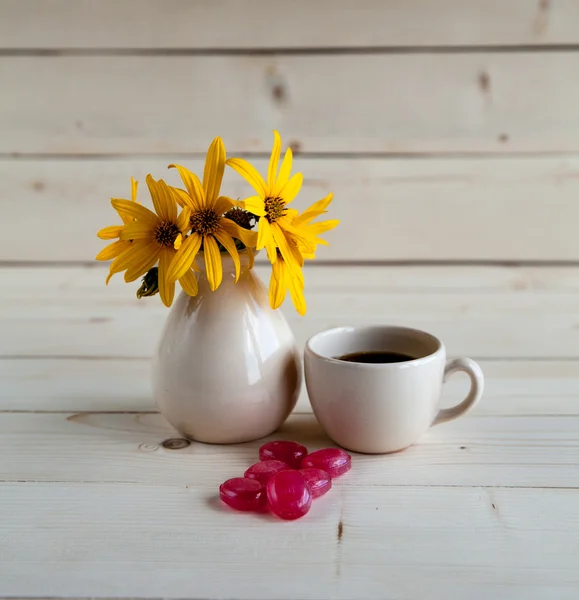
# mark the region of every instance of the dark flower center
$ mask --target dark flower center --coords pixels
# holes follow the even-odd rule
[[[213,234],[219,227],[221,217],[212,209],[203,209],[194,213],[190,218],[190,225],[193,232],[196,232],[202,235],[206,235]]]
[[[241,208],[235,207],[225,213],[224,217],[229,219],[241,227],[248,230],[252,229],[255,223],[255,216],[251,213]]]
[[[265,200],[265,207],[266,217],[269,222],[272,223],[276,221],[285,214],[286,210],[285,207],[285,203],[282,198],[278,197],[267,197]]]
[[[159,245],[165,246],[169,246],[173,247],[175,240],[180,232],[176,224],[172,222],[162,221],[157,227],[155,231],[155,239]]]

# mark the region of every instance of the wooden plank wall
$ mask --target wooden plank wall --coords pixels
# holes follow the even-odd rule
[[[316,329],[342,323],[395,322],[425,327],[445,337],[451,354],[471,354],[520,377],[521,363],[530,374],[534,360],[549,359],[555,372],[568,372],[579,357],[579,200],[579,3],[574,0],[383,0],[297,0],[289,3],[273,0],[0,0],[0,202],[3,228],[0,238],[2,329],[0,369],[21,381],[71,361],[94,360],[86,370],[96,382],[118,358],[139,365],[150,356],[166,312],[156,300],[137,303],[131,286],[103,286],[105,270],[92,262],[101,244],[93,233],[112,219],[109,197],[127,195],[129,175],[164,174],[167,163],[177,160],[199,172],[204,152],[213,135],[222,134],[230,153],[251,157],[263,169],[275,127],[282,133],[307,181],[298,203],[302,207],[334,190],[333,214],[343,221],[306,275],[309,312],[304,320],[285,308],[301,344]],[[243,196],[250,190],[231,173],[225,181],[233,196]]]

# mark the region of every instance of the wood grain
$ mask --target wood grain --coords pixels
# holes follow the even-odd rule
[[[187,49],[322,48],[393,47],[505,45],[549,45],[578,43],[579,8],[573,0],[537,3],[526,0],[440,0],[435,3],[425,0],[415,0],[405,3],[392,0],[358,0],[355,4],[344,0],[295,0],[289,4],[281,1],[253,0],[184,1],[180,0],[101,0],[97,3],[83,0],[0,0],[0,41],[3,48],[59,49],[66,48]],[[67,27],[61,26],[65,14]]]
[[[386,488],[364,485],[338,485],[326,496],[316,501],[310,513],[301,521],[285,523],[268,516],[239,514],[220,506],[214,495],[222,473],[217,471],[211,476],[181,487],[90,484],[82,486],[60,483],[33,484],[27,483],[0,485],[0,500],[5,508],[0,514],[4,542],[0,567],[0,594],[18,596],[211,598],[264,599],[270,600],[348,598],[397,600],[426,597],[438,600],[461,596],[479,600],[547,599],[574,600],[579,580],[576,567],[577,490],[418,487]],[[470,537],[477,531],[476,544]]]
[[[310,153],[386,153],[575,152],[579,150],[576,108],[579,103],[579,54],[571,52],[489,53],[336,55],[162,56],[0,56],[0,81],[4,82],[0,118],[0,153],[48,154],[133,153],[137,154],[205,152],[211,138],[221,133],[230,152],[269,152],[273,128],[277,128],[294,147]]]
[[[333,190],[335,198],[329,216],[340,219],[342,225],[327,235],[331,247],[320,249],[319,258],[326,260],[579,260],[579,238],[576,234],[576,224],[579,220],[579,160],[576,156],[564,157],[421,159],[370,158],[313,158],[298,156],[294,162],[295,169],[304,173],[304,187],[295,204],[301,210]],[[151,206],[144,180],[148,172],[177,185],[180,178],[172,171],[167,171],[168,158],[128,158],[122,159],[48,159],[0,160],[0,198],[5,226],[0,242],[0,260],[35,261],[92,260],[104,244],[95,235],[97,229],[115,221],[115,215],[108,198],[128,196],[128,178],[132,175],[141,181],[141,203]],[[235,198],[244,198],[252,193],[246,182],[228,168],[222,188],[223,192]],[[177,159],[195,172],[202,174],[204,159],[183,157]],[[22,231],[29,227],[31,213],[38,224],[35,234],[22,243]],[[266,158],[251,161],[264,173],[267,167]]]
[[[157,411],[151,395],[149,358],[141,359],[24,358],[0,360],[0,411],[47,411],[90,412]],[[473,414],[491,416],[579,415],[579,362],[570,360],[562,361],[507,361],[486,359],[479,361],[485,375],[485,399],[474,408]],[[466,377],[457,374],[446,383],[443,396],[444,406],[455,405],[466,396],[468,385]],[[312,412],[304,385],[296,412]]]
[[[430,331],[443,339],[451,356],[470,355],[474,358],[579,358],[579,267],[550,268],[466,267],[421,267],[351,266],[327,267],[319,265],[306,268],[306,295],[309,308],[306,318],[300,318],[289,303],[283,307],[300,347],[317,331],[338,325],[387,323],[411,326]],[[3,285],[0,289],[0,357],[34,356],[55,357],[151,357],[167,315],[167,309],[155,298],[138,301],[134,294],[139,284],[127,285],[117,276],[107,288],[104,284],[106,268],[75,267],[18,269],[7,267],[0,270]],[[270,270],[263,266],[257,268],[257,274],[267,282]]]
[[[208,480],[220,482],[242,473],[257,460],[258,449],[264,440],[238,445],[217,445],[194,444],[182,450],[167,450],[161,444],[178,435],[159,414],[87,413],[65,414],[3,413],[0,422],[0,450],[2,458],[2,480],[6,482],[30,481],[37,482],[101,483],[105,482],[181,486],[201,486]],[[383,456],[355,455],[353,476],[340,481],[340,485],[402,486],[407,485],[438,486],[579,487],[579,470],[576,463],[579,450],[579,416],[515,416],[509,417],[474,415],[431,428],[416,445],[402,452]],[[293,415],[271,439],[294,439],[313,450],[331,445],[312,414]]]
[[[569,600],[578,583],[574,560],[578,541],[570,530],[578,525],[573,505],[577,490],[402,488],[339,487],[316,503],[307,518],[291,524],[225,510],[213,501],[216,482],[184,488],[91,485],[79,487],[62,484],[19,484],[0,486],[1,501],[11,509],[0,516],[10,555],[2,565],[2,594],[89,596],[187,597],[192,598],[224,597],[278,599],[301,598],[404,598],[413,597],[446,598],[455,593],[477,599],[547,598],[543,590]],[[478,544],[468,545],[468,535],[475,526],[480,535]],[[276,586],[264,585],[264,569]],[[35,514],[33,533],[29,525],[30,513]],[[342,523],[343,536],[337,538],[338,523]],[[491,558],[501,556],[500,563]]]

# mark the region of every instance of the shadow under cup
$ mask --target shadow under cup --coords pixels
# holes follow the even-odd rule
[[[414,443],[432,424],[438,413],[446,360],[445,348],[437,338],[425,332],[401,327],[378,326],[363,328],[337,328],[314,335],[307,343],[305,351],[305,374],[307,389],[315,415],[327,434],[338,444],[354,451],[365,453],[382,453],[398,451]],[[400,362],[371,363],[340,360],[340,356],[371,352],[404,354],[413,358]]]

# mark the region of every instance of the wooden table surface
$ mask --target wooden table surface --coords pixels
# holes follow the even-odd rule
[[[377,306],[413,306],[417,297],[426,308],[409,316],[412,325],[429,327],[450,341],[450,354],[462,353],[461,339],[480,362],[487,376],[486,397],[469,416],[433,429],[415,446],[391,456],[353,456],[353,469],[298,522],[283,522],[271,516],[236,513],[219,503],[218,484],[241,473],[256,460],[259,442],[230,446],[194,444],[176,451],[162,445],[176,434],[156,411],[149,392],[149,357],[167,311],[155,299],[139,304],[120,280],[103,287],[104,270],[79,266],[1,268],[0,411],[0,597],[82,597],[290,599],[361,598],[397,599],[574,599],[579,597],[579,380],[575,337],[559,332],[560,358],[538,359],[533,355],[551,344],[544,332],[577,317],[576,269],[478,269],[473,279],[456,267],[399,272],[394,267],[374,291]],[[329,445],[303,394],[296,412],[273,438],[298,440],[313,449]],[[308,319],[290,318],[299,340],[336,317],[313,282]],[[446,385],[445,404],[455,403],[466,391],[467,381],[459,375]],[[499,330],[504,337],[504,358],[484,358],[484,352]],[[488,333],[489,312],[471,310],[475,298],[484,298],[496,326]],[[353,299],[351,286],[345,299],[333,288],[334,308]],[[367,296],[360,322],[376,319]],[[554,310],[537,317],[546,297]],[[322,267],[314,281],[327,288]]]

